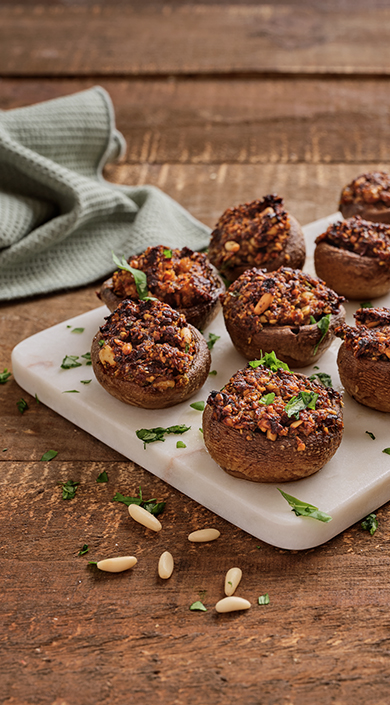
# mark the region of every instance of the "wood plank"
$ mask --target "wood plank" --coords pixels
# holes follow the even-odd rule
[[[390,162],[390,92],[386,81],[371,79],[357,81],[349,79],[319,81],[315,79],[280,79],[266,79],[238,80],[192,79],[155,81],[105,79],[99,82],[110,94],[113,100],[118,128],[123,132],[128,144],[126,162],[158,164],[170,163],[189,164],[297,164]],[[10,109],[76,92],[95,85],[95,80],[3,79],[1,84],[0,109]]]
[[[61,75],[73,76],[78,75],[162,75],[248,73],[318,74],[331,73],[347,75],[352,73],[386,75],[390,73],[390,8],[385,5],[356,5],[351,12],[350,4],[333,7],[303,3],[290,4],[210,5],[206,4],[117,6],[111,5],[5,5],[0,8],[0,74],[4,76]]]
[[[388,645],[389,560],[385,549],[389,525],[388,506],[378,513],[381,528],[373,538],[356,525],[321,548],[300,553],[275,549],[244,533],[126,461],[104,463],[110,479],[106,485],[97,485],[95,479],[103,464],[53,461],[43,475],[39,463],[13,463],[0,480],[3,502],[0,508],[0,523],[8,530],[2,533],[2,583],[5,588],[0,606],[1,618],[2,697],[10,705],[31,702],[42,704],[121,702],[146,703],[152,699],[160,705],[214,702],[238,701],[248,705],[257,703],[260,688],[262,703],[355,702],[369,694],[384,705],[390,680],[386,668]],[[140,483],[145,493],[167,500],[162,533],[154,534],[129,520],[125,505],[112,503],[113,492],[136,493]],[[223,576],[231,565],[240,565],[244,575],[238,592],[253,603],[246,614],[216,615],[213,604],[223,595]],[[139,564],[130,572],[117,575],[98,573],[86,562],[126,551],[137,554]],[[186,537],[192,529],[211,523],[221,529],[221,538],[213,544],[189,545]],[[159,554],[168,548],[175,554],[176,568],[170,580],[164,583],[155,575]],[[62,501],[59,483],[71,477],[81,481],[75,500]],[[189,612],[189,605],[200,598],[208,608],[206,613]],[[268,591],[270,603],[266,608],[256,605],[258,596]],[[90,552],[81,558],[77,553],[85,542]]]

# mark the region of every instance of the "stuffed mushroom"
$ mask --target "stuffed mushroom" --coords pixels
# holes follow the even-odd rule
[[[190,248],[172,249],[161,245],[147,248],[141,255],[131,258],[115,271],[112,277],[104,282],[97,296],[113,311],[123,299],[130,298],[135,300],[139,299],[139,291],[131,269],[144,273],[148,293],[171,306],[185,316],[188,322],[200,329],[205,328],[215,316],[220,308],[219,297],[225,290],[225,286],[217,271],[210,263],[204,253],[194,252]]]
[[[326,231],[317,237],[314,257],[316,273],[334,290],[348,298],[361,300],[375,298],[384,295],[390,291],[390,226],[382,223],[375,223],[364,220],[359,216],[355,216],[343,221],[330,225]]]
[[[93,339],[91,351],[92,364],[97,380],[111,395],[128,404],[151,409],[168,407],[190,398],[204,383],[207,378],[210,366],[210,353],[205,340],[199,331],[186,321],[185,317],[166,304],[156,300],[140,301],[124,300],[109,317]]]
[[[236,349],[249,360],[261,357],[262,353],[274,351],[278,357],[292,367],[304,367],[317,361],[328,348],[334,339],[334,329],[345,320],[345,311],[342,303],[344,299],[326,286],[322,281],[301,271],[282,267],[273,273],[254,268],[246,271],[230,286],[222,298],[223,313],[227,330]]]
[[[203,415],[203,427],[204,441],[209,454],[222,469],[236,477],[258,482],[279,482],[297,480],[313,474],[325,465],[335,453],[342,439],[343,430],[342,401],[338,392],[309,379],[303,375],[289,371],[285,364],[283,369],[274,355],[267,355],[260,361],[249,363],[247,367],[233,375],[222,391],[214,391],[209,395]]]
[[[347,218],[358,215],[366,220],[377,222],[390,223],[390,174],[383,171],[375,171],[365,173],[360,175],[349,184],[343,188],[340,198],[339,209],[343,216]]]
[[[390,412],[390,309],[383,307],[379,308],[361,308],[355,314],[356,327],[343,324],[335,333],[344,340],[339,349],[337,362],[341,381],[347,392],[357,401],[363,405],[384,412]]]
[[[226,210],[221,217],[212,233],[208,254],[210,260],[227,280],[233,281],[248,268],[260,267],[272,272],[283,265],[299,268],[303,267],[306,253],[303,232],[297,220],[291,215],[285,211],[282,198],[274,194],[265,196],[262,200],[257,200]]]

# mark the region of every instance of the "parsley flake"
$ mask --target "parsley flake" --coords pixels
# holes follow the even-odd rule
[[[367,431],[364,432],[373,440],[377,439],[376,438],[375,435],[371,432]]]
[[[327,314],[317,321],[311,316],[310,319],[312,324],[316,324],[318,328],[322,335],[319,340],[315,346],[313,350],[313,356],[317,353],[319,346],[325,337],[329,329],[330,321],[330,314]]]
[[[69,480],[64,483],[60,483],[62,488],[62,499],[67,500],[73,499],[75,496],[79,482],[75,482],[71,480]]]
[[[203,411],[205,407],[205,402],[203,401],[200,401],[190,404],[190,407],[198,411]]]
[[[35,400],[38,405],[40,402],[40,401],[37,394],[35,394]]]
[[[86,554],[89,550],[89,548],[87,544],[84,544],[82,548],[80,550],[78,554],[78,556],[81,556]]]
[[[215,344],[220,338],[221,337],[212,333],[209,333],[209,339],[207,342],[207,346],[209,350],[212,350]]]
[[[149,295],[148,292],[147,279],[146,274],[142,271],[137,269],[130,266],[123,255],[121,260],[112,252],[112,257],[114,262],[120,270],[121,269],[127,271],[133,275],[134,280],[139,298],[146,301],[151,300],[156,300],[156,298]]]
[[[164,511],[166,503],[165,501],[157,502],[155,498],[144,500],[142,496],[142,491],[140,486],[138,496],[125,496],[118,492],[114,496],[112,501],[124,503],[127,507],[131,504],[136,504],[142,507],[149,512],[155,516],[159,515]]]
[[[282,361],[277,358],[275,352],[273,351],[270,353],[264,353],[264,357],[261,351],[261,358],[257,360],[251,361],[248,364],[254,369],[261,365],[263,365],[268,368],[275,373],[279,369],[290,371],[288,365]]]
[[[97,483],[107,483],[108,481],[108,476],[106,471],[104,469],[98,476],[96,480]]]
[[[272,392],[260,398],[259,403],[259,404],[266,405],[271,405],[275,398],[275,393]]]
[[[217,371],[215,370],[213,370],[209,372],[209,376],[215,376],[217,375]]]
[[[317,372],[308,377],[310,381],[315,381],[317,377],[318,379],[323,386],[328,387],[333,387],[331,377],[329,374],[322,372]]]
[[[139,439],[143,441],[145,449],[147,444],[159,441],[165,442],[164,436],[171,434],[182,434],[189,430],[192,427],[182,424],[180,425],[176,425],[165,428],[163,427],[157,427],[149,429],[144,428],[136,431],[136,434]]]
[[[19,411],[22,414],[29,408],[27,403],[22,397],[16,404]]]
[[[277,488],[284,498],[289,504],[292,508],[292,511],[298,516],[309,517],[326,523],[331,521],[332,517],[319,510],[316,506],[300,500],[284,492],[279,488]]]
[[[360,308],[373,308],[373,304],[369,301],[365,302],[360,303]]]
[[[265,594],[258,597],[258,604],[261,605],[268,605],[270,602],[269,595],[270,594],[266,593]]]
[[[85,328],[80,327],[78,328],[74,328],[71,330],[71,334],[72,333],[80,334],[84,332]]]
[[[65,390],[61,393],[79,393],[79,390],[73,389],[71,390]]]
[[[92,365],[91,356],[91,351],[90,353],[89,351],[85,353],[80,356],[85,359],[86,362],[84,363],[87,365]]]
[[[199,611],[206,612],[207,610],[207,609],[203,604],[201,601],[197,601],[193,603],[192,603],[189,608],[192,611]]]
[[[5,384],[11,376],[11,371],[10,373],[6,367],[2,373],[0,373],[0,384]]]
[[[56,457],[58,455],[58,451],[52,450],[48,450],[48,451],[44,453],[45,454],[41,457],[41,461],[45,461],[43,462],[49,461]]]
[[[187,447],[185,443],[183,441],[179,440],[176,444],[176,448],[185,448]]]
[[[173,254],[171,249],[164,249],[163,252],[164,256],[169,259],[172,258],[172,254]]]
[[[382,452],[390,455],[390,447],[383,449],[383,451]]]
[[[294,415],[296,419],[299,419],[299,412],[306,408],[314,410],[318,395],[317,393],[312,392],[300,391],[297,396],[293,396],[285,406],[285,410],[289,418]]]
[[[81,362],[78,362],[79,356],[73,355],[66,355],[63,359],[61,366],[62,369],[68,369],[75,368],[81,366]]]
[[[85,385],[87,385],[91,383],[92,381],[92,379],[87,379],[89,380],[80,380],[81,383]]]
[[[370,513],[361,523],[361,525],[363,529],[369,531],[369,532],[371,536],[374,534],[378,527],[378,521],[375,513]]]

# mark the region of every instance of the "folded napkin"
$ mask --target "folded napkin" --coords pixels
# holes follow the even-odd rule
[[[208,244],[210,230],[194,218],[174,200],[155,187],[149,186],[136,187],[115,185],[104,180],[102,173],[103,165],[121,156],[126,146],[123,136],[116,130],[112,104],[108,93],[99,86],[76,94],[23,108],[0,112],[0,301],[84,285],[113,272],[112,252],[128,257],[142,251],[148,246],[162,244],[172,247],[188,246],[198,250]]]

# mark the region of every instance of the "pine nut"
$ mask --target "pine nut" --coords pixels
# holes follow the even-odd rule
[[[128,507],[128,511],[130,515],[133,519],[147,528],[151,529],[156,532],[161,530],[162,526],[159,520],[152,514],[142,507],[136,504],[130,504]]]
[[[173,557],[170,552],[166,551],[161,554],[158,565],[158,571],[159,577],[163,579],[167,579],[171,577],[174,567],[174,562]]]
[[[220,532],[215,529],[210,528],[208,529],[203,529],[192,532],[188,537],[188,540],[192,542],[207,542],[212,541],[216,539],[220,536]]]
[[[229,241],[227,241],[224,246],[225,250],[229,252],[236,252],[240,249],[240,245],[238,242],[231,240]]]
[[[226,596],[232,596],[241,580],[242,576],[242,572],[240,568],[234,567],[227,571],[225,578],[225,583],[224,590]]]
[[[220,613],[224,613],[248,609],[252,606],[249,601],[243,598],[235,596],[227,596],[229,597],[222,598],[215,606],[216,611]]]
[[[107,344],[103,346],[105,347],[101,347],[99,351],[99,358],[100,362],[104,365],[107,364],[111,366],[115,366],[116,364],[114,353],[113,349],[110,347],[111,346]]]
[[[124,571],[136,565],[137,559],[133,556],[121,556],[102,560],[97,563],[97,568],[103,571],[115,573]]]
[[[254,314],[258,315],[262,314],[266,309],[268,309],[272,302],[274,298],[273,294],[269,292],[265,292],[261,297],[257,303],[254,309]]]

